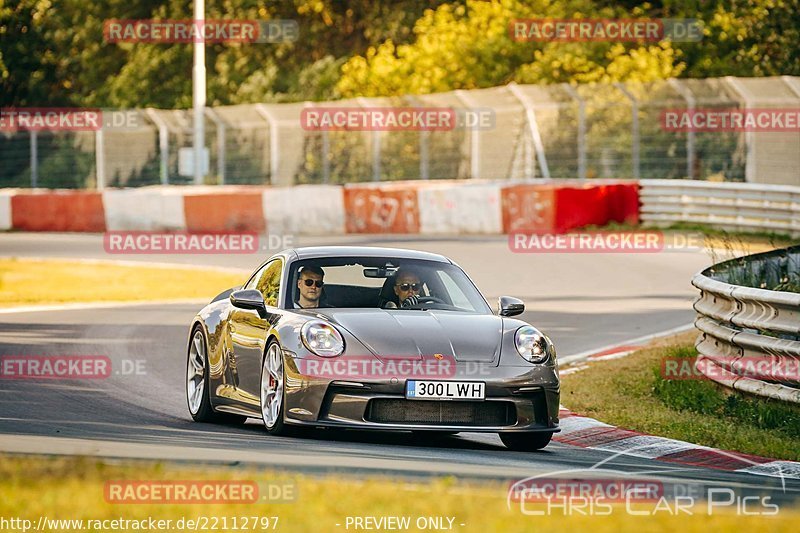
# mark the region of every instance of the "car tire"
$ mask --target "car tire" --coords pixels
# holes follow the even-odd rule
[[[550,443],[553,433],[547,432],[524,432],[522,433],[499,433],[500,438],[504,445],[511,450],[518,451],[534,451],[543,449]]]
[[[272,435],[283,435],[289,432],[285,422],[285,401],[284,386],[285,382],[282,350],[278,342],[273,339],[267,346],[262,363],[260,383],[260,403],[263,423],[268,433]]]
[[[217,413],[211,405],[209,387],[209,369],[206,339],[202,327],[198,325],[194,328],[187,351],[186,390],[187,405],[191,416],[196,422],[211,423],[243,424],[247,417],[226,413]]]

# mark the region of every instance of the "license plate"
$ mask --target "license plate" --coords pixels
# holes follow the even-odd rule
[[[416,400],[485,400],[485,382],[437,381],[430,381],[408,380],[406,383],[406,399]]]

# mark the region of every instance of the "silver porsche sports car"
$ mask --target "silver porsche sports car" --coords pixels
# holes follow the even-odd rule
[[[522,300],[501,296],[496,315],[464,271],[445,256],[409,250],[365,247],[311,247],[284,250],[263,263],[243,285],[220,294],[197,314],[191,324],[187,353],[186,391],[190,415],[197,421],[244,421],[247,417],[261,418],[268,432],[277,436],[299,426],[424,432],[450,434],[461,432],[496,432],[508,448],[519,450],[543,449],[558,430],[560,388],[555,348],[547,337],[531,325],[512,317],[525,311]]]

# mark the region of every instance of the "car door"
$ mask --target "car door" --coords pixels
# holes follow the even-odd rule
[[[264,298],[267,309],[267,317],[263,318],[254,310],[234,308],[231,313],[229,321],[232,349],[233,366],[236,377],[236,387],[247,401],[258,405],[260,401],[260,378],[262,359],[264,353],[266,333],[279,317],[277,310],[283,261],[279,257],[263,266],[246,285],[247,289],[258,289]]]

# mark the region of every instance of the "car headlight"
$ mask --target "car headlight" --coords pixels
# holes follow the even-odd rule
[[[534,327],[530,326],[523,326],[516,331],[515,338],[515,345],[518,352],[524,359],[533,364],[540,364],[546,362],[548,355],[548,341],[546,337]]]
[[[316,355],[323,357],[335,357],[344,352],[344,342],[340,333],[331,325],[325,322],[319,321],[309,321],[304,324],[301,329],[301,335],[302,341],[306,348]]]

